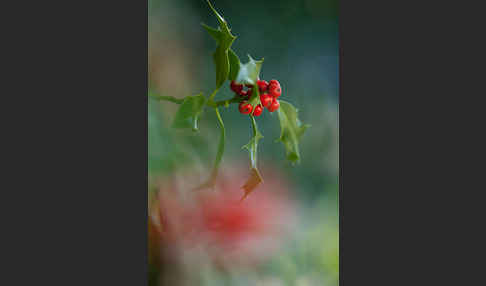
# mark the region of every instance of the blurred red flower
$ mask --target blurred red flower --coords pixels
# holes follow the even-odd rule
[[[246,174],[242,168],[233,168],[221,174],[215,190],[205,190],[186,193],[183,197],[180,192],[161,190],[157,207],[153,208],[151,218],[158,226],[160,237],[167,246],[175,247],[179,251],[191,251],[191,249],[202,249],[215,261],[220,264],[253,263],[264,259],[275,252],[289,234],[296,219],[295,205],[289,197],[287,190],[287,185],[283,177],[274,171],[265,170],[265,182],[261,185],[244,200],[240,200],[243,194],[241,187],[245,179],[241,174]]]

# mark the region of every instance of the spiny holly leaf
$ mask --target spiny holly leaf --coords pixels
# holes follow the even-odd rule
[[[263,60],[256,61],[248,54],[249,62],[245,64],[241,63],[237,55],[230,49],[229,51],[230,65],[230,74],[229,79],[234,80],[239,83],[246,84],[254,84],[257,82],[263,61]],[[249,103],[254,107],[260,104],[259,92],[259,88],[252,88],[253,92],[250,96]]]
[[[197,123],[199,116],[203,110],[206,100],[206,99],[201,93],[195,96],[188,96],[186,97],[176,113],[172,126],[175,128],[192,128],[193,131],[198,131],[198,127]]]
[[[244,64],[240,63],[238,72],[235,81],[239,83],[246,84],[250,84],[254,85],[257,81],[260,73],[261,67],[263,63],[263,57],[261,60],[257,61],[253,59],[250,55],[248,55],[249,59],[248,63]]]
[[[217,12],[209,1],[207,1],[210,7],[218,19],[219,25],[218,29],[213,28],[206,25],[202,24],[207,31],[216,41],[218,45],[215,52],[213,54],[213,59],[215,64],[216,70],[216,88],[220,87],[228,77],[230,69],[230,64],[228,56],[228,51],[233,42],[236,38],[236,36],[232,35],[229,28],[227,23],[221,15]]]
[[[285,145],[287,159],[293,163],[300,163],[299,141],[306,129],[311,126],[308,124],[302,124],[298,117],[298,110],[291,104],[283,100],[279,100],[280,104],[280,108],[278,110],[278,116],[280,123],[281,129],[281,133],[280,138],[276,141],[280,141]]]
[[[208,5],[209,5],[213,12],[216,16],[218,20],[218,21],[220,24],[220,26],[222,26],[226,24],[226,22],[222,16],[217,12],[209,0],[207,0]]]
[[[242,188],[243,188],[245,192],[241,200],[244,200],[259,184],[263,182],[263,180],[257,168],[251,168],[251,172],[250,177],[243,186]]]
[[[229,58],[230,68],[229,77],[228,77],[230,81],[236,80],[237,76],[239,72],[240,66],[240,60],[238,56],[230,49],[229,48],[228,54]]]
[[[252,124],[253,132],[253,136],[247,144],[242,147],[245,148],[249,151],[251,166],[251,175],[250,177],[243,186],[245,193],[242,199],[243,199],[259,185],[263,180],[257,168],[257,155],[258,141],[263,138],[262,134],[258,130],[254,116],[250,116]]]

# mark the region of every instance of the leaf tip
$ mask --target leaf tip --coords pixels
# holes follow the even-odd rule
[[[300,156],[294,152],[292,152],[288,154],[287,158],[291,163],[293,165],[300,164]]]
[[[244,200],[256,187],[262,183],[263,183],[263,180],[259,172],[256,168],[251,168],[251,173],[250,177],[242,187],[244,190],[244,194],[240,201],[240,202]]]
[[[221,23],[225,23],[226,25],[226,22],[224,18],[218,13],[212,4],[209,0],[206,0],[208,4]]]

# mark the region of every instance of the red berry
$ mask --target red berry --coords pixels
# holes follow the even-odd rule
[[[261,104],[259,104],[254,108],[253,115],[254,116],[260,116],[263,111],[263,106],[262,108]]]
[[[279,82],[275,80],[271,80],[269,84],[268,88],[270,95],[276,98],[278,98],[281,94],[282,92],[281,87]]]
[[[268,83],[264,80],[259,80],[258,79],[257,84],[259,87],[259,91],[262,92],[266,91],[268,87]]]
[[[250,96],[252,95],[253,89],[251,88],[250,87],[247,91],[247,95]]]
[[[253,108],[251,104],[250,104],[246,101],[244,101],[239,104],[239,112],[243,114],[250,114]]]
[[[269,81],[269,85],[276,85],[280,86],[280,84],[277,80],[273,79]]]
[[[248,92],[244,90],[243,90],[239,92],[239,95],[243,96],[247,96],[248,94]]]
[[[271,113],[272,112],[276,111],[279,107],[280,105],[277,99],[275,98],[274,98],[272,103],[268,109]]]
[[[269,108],[273,101],[273,98],[268,94],[262,94],[261,96],[260,94],[260,99],[261,103],[264,107]]]
[[[235,81],[231,81],[230,86],[231,90],[235,92],[236,93],[240,94],[240,93],[243,89],[243,85],[241,84],[236,83]]]

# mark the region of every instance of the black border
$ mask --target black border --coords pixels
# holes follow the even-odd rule
[[[15,229],[5,231],[14,235],[16,246],[9,247],[13,252],[11,262],[18,261],[19,271],[11,281],[34,280],[20,284],[81,285],[147,285],[147,107],[148,1],[84,1],[70,3],[42,3],[42,8],[24,4],[20,9],[23,13],[11,22],[10,28],[28,28],[13,32],[14,38],[4,40],[18,47],[8,55],[15,61],[11,71],[21,70],[25,73],[9,94],[16,102],[3,105],[4,109],[20,108],[11,115],[11,123],[21,123],[12,134],[1,134],[7,138],[13,138],[15,143],[9,151],[13,156],[9,169],[19,166],[19,178],[12,176],[11,193],[19,196],[19,202],[14,202],[11,219],[19,218]]]
[[[13,27],[29,21],[29,31],[22,31],[4,43],[13,43],[18,50],[7,53],[15,62],[10,72],[26,71],[13,90],[5,93],[3,111],[15,110],[5,121],[9,127],[21,123],[20,127],[7,128],[2,137],[14,142],[4,149],[13,157],[7,164],[6,180],[12,183],[4,191],[19,196],[19,201],[8,220],[20,219],[13,231],[7,231],[20,244],[13,257],[21,262],[22,268],[16,279],[32,277],[35,283],[50,273],[49,282],[62,281],[71,284],[147,285],[147,43],[148,1],[76,2],[67,13],[65,6],[27,7],[29,15],[11,22]],[[412,269],[435,263],[420,258],[427,253],[409,233],[428,234],[427,225],[418,230],[413,227],[429,219],[426,212],[445,196],[427,193],[430,189],[444,191],[447,186],[437,186],[438,181],[423,183],[437,166],[426,164],[430,152],[445,144],[444,140],[428,145],[429,136],[441,123],[431,121],[439,109],[448,110],[443,99],[455,87],[453,96],[462,95],[458,82],[462,79],[473,95],[482,94],[471,89],[469,79],[453,74],[470,72],[464,65],[451,72],[449,59],[471,53],[453,46],[454,42],[470,47],[444,31],[469,31],[473,26],[484,27],[480,23],[458,28],[462,21],[448,16],[460,17],[454,10],[447,14],[445,5],[440,7],[440,13],[425,4],[366,1],[352,3],[339,1],[339,158],[339,214],[340,244],[339,273],[340,285],[344,285],[343,259],[344,253],[343,213],[344,173],[346,169],[347,216],[346,241],[347,281],[356,280],[354,284],[395,285],[414,274]],[[412,258],[405,247],[417,247]],[[432,21],[421,12],[434,11]],[[432,117],[423,106],[432,107]],[[438,19],[439,14],[447,15],[447,19]],[[442,42],[433,46],[434,38]],[[28,40],[21,43],[30,31]],[[450,151],[461,149],[455,145]],[[6,100],[18,100],[10,104]]]

